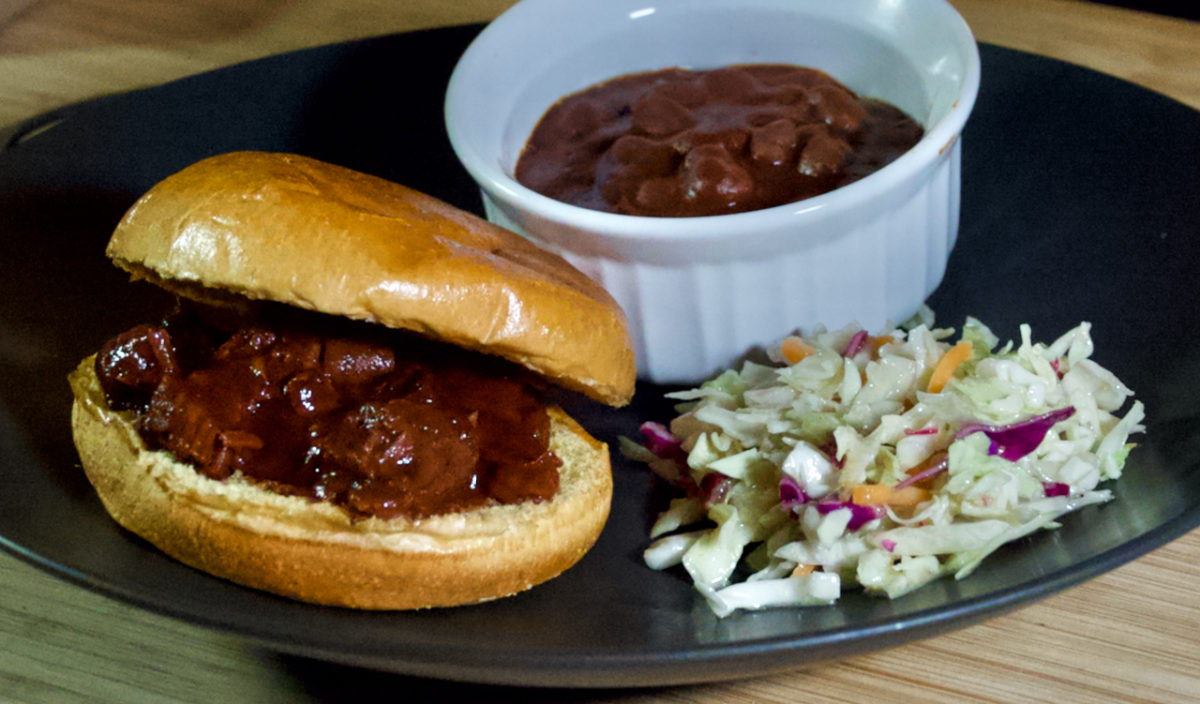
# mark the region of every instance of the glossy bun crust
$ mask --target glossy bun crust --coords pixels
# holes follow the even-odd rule
[[[203,299],[229,294],[272,301],[409,330],[465,348],[495,354],[522,365],[566,387],[612,405],[625,405],[634,393],[635,363],[625,315],[603,288],[559,258],[522,237],[411,189],[368,175],[301,156],[258,152],[238,152],[207,158],[160,182],[128,211],[109,242],[108,254],[120,267],[185,296]]]
[[[314,603],[369,609],[410,609],[481,602],[517,593],[555,576],[577,562],[597,539],[609,513],[612,483],[607,446],[595,440],[558,408],[550,408],[552,427],[551,448],[562,461],[559,492],[552,501],[492,507],[418,520],[351,520],[345,512],[331,504],[275,494],[236,477],[223,481],[208,479],[164,452],[148,451],[125,413],[108,409],[94,371],[94,358],[87,358],[70,377],[73,393],[72,428],[83,467],[108,512],[119,524],[185,564],[247,586]]]

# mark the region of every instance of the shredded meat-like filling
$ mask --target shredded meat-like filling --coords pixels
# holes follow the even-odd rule
[[[474,356],[468,356],[401,334],[382,335],[362,326],[327,334],[260,318],[228,331],[204,322],[196,312],[180,310],[158,325],[139,325],[108,341],[97,356],[96,369],[110,408],[135,411],[135,425],[149,448],[165,450],[210,478],[224,479],[237,472],[276,492],[334,502],[356,517],[419,517],[472,509],[488,504],[549,500],[557,492],[559,459],[549,450],[549,419],[544,407],[513,368]]]

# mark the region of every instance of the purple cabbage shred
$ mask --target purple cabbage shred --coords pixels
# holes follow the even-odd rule
[[[661,458],[673,458],[681,452],[681,441],[674,437],[664,424],[652,422],[644,422],[639,429],[644,439],[644,444],[652,453]]]
[[[716,471],[707,474],[701,479],[698,489],[699,498],[705,507],[709,507],[725,501],[729,490],[734,485],[735,479]]]
[[[850,339],[842,353],[844,357],[851,358],[858,354],[864,348],[869,337],[868,333],[864,330],[860,330]]]
[[[808,503],[810,499],[805,490],[795,479],[787,475],[783,475],[779,485],[779,489],[780,501],[783,507],[788,510],[794,510],[804,504]]]
[[[1043,482],[1043,486],[1044,492],[1046,497],[1065,496],[1070,495],[1070,487],[1068,484],[1060,482]]]
[[[962,427],[956,435],[956,439],[964,437],[975,432],[984,432],[992,440],[987,454],[996,455],[1014,462],[1034,451],[1041,443],[1052,426],[1074,415],[1076,409],[1072,406],[1057,410],[1005,426],[995,426],[983,424],[969,424]]]
[[[823,499],[816,504],[817,511],[823,515],[839,509],[846,508],[851,511],[851,518],[847,526],[847,530],[856,530],[871,521],[886,515],[886,509],[882,506],[865,506],[838,499]]]

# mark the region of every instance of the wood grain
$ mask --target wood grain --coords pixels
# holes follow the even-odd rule
[[[1195,531],[1135,562],[1024,609],[957,632],[889,650],[774,676],[701,686],[625,691],[574,692],[493,688],[437,682],[364,671],[277,654],[238,638],[135,609],[51,577],[7,554],[0,554],[0,702],[356,702],[404,697],[416,701],[471,699],[487,702],[747,703],[752,702],[1200,702],[1200,531]],[[82,99],[153,84],[232,63],[302,47],[391,32],[488,20],[510,4],[512,0],[467,0],[451,3],[428,0],[350,0],[335,3],[318,0],[0,0],[0,126]],[[1200,108],[1200,24],[1067,0],[953,0],[980,40],[1059,58],[1120,76]]]
[[[1067,61],[1117,76],[1168,95],[1195,108],[1200,108],[1200,23],[1071,0],[952,0],[979,40]]]
[[[1200,532],[1193,532],[1128,565],[1031,606],[976,626],[889,650],[778,675],[733,682],[649,690],[582,692],[494,688],[430,681],[313,662],[258,649],[237,637],[213,632],[127,606],[50,577],[6,554],[0,559],[0,702],[362,702],[405,691],[416,699],[647,704],[654,702],[743,703],[910,701],[952,704],[956,702],[1195,702],[1200,691],[1200,603],[1196,585]]]
[[[513,0],[462,0],[458,2],[371,0],[332,3],[321,0],[202,0],[195,2],[163,0],[22,0],[10,11],[0,3],[0,126],[71,102],[108,93],[142,87],[245,60],[299,48],[379,34],[488,20],[509,6]],[[1142,84],[1200,109],[1200,24],[1070,0],[953,0],[978,39],[1078,63]]]

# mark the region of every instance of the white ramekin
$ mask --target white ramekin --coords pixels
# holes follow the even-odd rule
[[[938,0],[522,0],[485,28],[464,54],[450,79],[445,106],[447,128],[455,153],[481,188],[488,218],[538,241],[602,283],[625,309],[633,333],[640,377],[658,382],[696,382],[731,364],[746,352],[798,329],[837,328],[853,321],[873,330],[908,319],[941,281],[959,226],[960,136],[980,85],[978,50],[969,28],[948,3]],[[540,116],[561,97],[617,75],[677,66],[701,69],[733,64],[786,62],[822,69],[860,94],[892,102],[926,126],[926,135],[912,150],[875,174],[829,193],[796,203],[748,213],[692,218],[652,218],[598,212],[552,200],[518,184],[512,174],[522,147]]]

